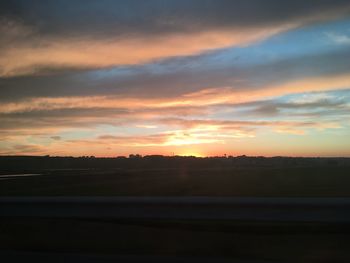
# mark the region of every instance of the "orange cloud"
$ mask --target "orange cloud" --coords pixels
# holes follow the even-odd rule
[[[234,87],[221,87],[201,90],[197,92],[184,94],[174,98],[159,98],[155,99],[120,96],[95,96],[73,97],[57,97],[52,98],[40,97],[16,102],[2,103],[0,106],[0,113],[9,113],[42,110],[70,109],[79,108],[116,108],[132,110],[138,110],[143,109],[146,115],[147,110],[163,109],[174,110],[178,109],[182,110],[189,109],[195,110],[195,107],[212,106],[229,103],[242,103],[271,98],[294,93],[348,89],[350,86],[350,77],[348,74],[340,75],[306,78],[275,85],[268,85],[253,89],[241,87],[237,89]]]
[[[36,30],[17,23],[12,23],[10,27],[1,27],[0,31],[8,44],[9,45],[2,48],[0,59],[0,76],[5,77],[20,75],[35,74],[43,68],[57,68],[66,67],[89,68],[97,68],[144,63],[159,59],[170,57],[192,55],[208,50],[227,47],[237,45],[244,45],[261,40],[278,33],[298,26],[298,23],[288,23],[278,26],[259,28],[249,28],[244,30],[240,30],[235,28],[222,30],[220,29],[187,33],[174,33],[170,35],[146,37],[146,36],[111,37],[107,39],[81,38],[42,38],[37,36],[35,31]]]

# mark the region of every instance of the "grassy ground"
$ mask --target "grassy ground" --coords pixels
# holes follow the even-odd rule
[[[60,196],[64,195],[73,196],[81,195],[104,196],[231,196],[311,197],[350,197],[350,167],[314,167],[282,168],[247,168],[213,169],[164,169],[142,170],[133,169],[123,170],[115,169],[75,170],[25,171],[32,173],[42,173],[42,176],[25,177],[0,181],[0,196],[19,195],[29,195]]]

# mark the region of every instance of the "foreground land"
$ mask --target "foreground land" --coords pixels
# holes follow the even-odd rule
[[[254,158],[250,157],[218,158],[163,157],[156,156],[144,158],[66,158],[44,157],[0,157],[0,196],[14,196],[18,195],[27,196],[114,196],[241,196],[264,197],[350,197],[350,160],[345,158]]]
[[[140,197],[84,197],[25,197],[0,198],[0,255],[3,262],[21,262],[30,260],[36,262],[177,262],[238,262],[242,263],[293,262],[323,263],[328,262],[349,262],[350,226],[350,198],[219,198],[179,197],[175,198],[157,197],[150,198]]]
[[[348,207],[344,206],[350,196],[350,160],[345,158],[252,158],[248,157],[224,158],[193,158],[152,156],[154,157],[106,158],[0,157],[0,201],[5,202],[14,199],[14,206],[6,207],[0,202],[0,255],[2,262],[21,262],[25,261],[46,262],[225,262],[265,263],[270,262],[306,262],[310,263],[339,262],[349,262],[350,230]],[[140,200],[136,210],[118,203],[120,199],[126,201],[125,196],[133,196],[131,200]],[[172,196],[179,198],[181,205],[178,210],[162,202]],[[161,202],[151,214],[146,203],[155,198]],[[250,200],[242,206],[226,207],[233,200]],[[202,196],[211,204],[206,206],[197,201]],[[196,205],[200,205],[199,216],[193,217]],[[114,200],[111,204],[98,204],[99,200]],[[213,200],[220,200],[224,205],[213,205]],[[87,208],[92,204],[97,210]],[[161,217],[162,213],[173,216]],[[63,205],[56,200],[65,200]],[[33,199],[36,205],[30,206]]]
[[[0,254],[3,258],[7,255],[10,262],[18,262],[13,260],[18,258],[26,261],[31,258],[43,260],[35,262],[115,262],[116,256],[125,256],[121,262],[265,262],[306,262],[310,263],[333,262],[350,262],[348,250],[350,242],[350,226],[313,224],[298,224],[288,223],[280,224],[226,221],[207,221],[203,222],[189,221],[164,221],[96,220],[88,219],[84,220],[72,219],[61,220],[55,219],[13,219],[1,220]],[[81,260],[77,260],[76,255],[81,255]],[[182,260],[182,258],[192,258],[192,260]]]

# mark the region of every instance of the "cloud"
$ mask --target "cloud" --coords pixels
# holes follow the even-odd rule
[[[334,127],[339,126],[336,124],[323,122],[323,123],[312,121],[264,121],[266,120],[258,121],[254,120],[250,121],[234,120],[203,120],[189,119],[174,118],[170,119],[164,119],[160,121],[169,125],[173,125],[187,128],[188,129],[207,129],[211,130],[228,129],[244,129],[245,127],[249,128],[245,131],[249,131],[249,129],[259,127],[300,127],[321,128]]]
[[[332,115],[337,116],[341,116],[343,112],[346,114],[349,112],[350,108],[347,101],[331,98],[327,99],[321,99],[314,101],[306,102],[292,102],[294,101],[287,102],[283,102],[276,100],[272,100],[258,101],[232,105],[232,108],[234,108],[242,113],[247,116],[251,115],[267,117],[274,116],[282,117],[285,116],[293,117],[291,116],[317,116],[315,115],[324,116],[328,116]]]
[[[300,0],[293,1],[293,3],[282,3],[277,0],[267,0],[263,2],[256,0],[207,0],[201,1],[193,0],[165,1],[153,0],[142,2],[136,0],[126,1],[117,1],[103,0],[98,2],[79,0],[73,2],[66,0],[58,1],[32,2],[14,0],[9,3],[1,3],[2,16],[19,17],[26,23],[35,26],[42,35],[63,35],[67,36],[76,34],[104,36],[112,34],[122,36],[126,34],[139,35],[166,35],[176,32],[189,32],[206,30],[208,28],[251,27],[258,25],[273,25],[294,20],[307,19],[304,17],[315,17],[319,18],[336,16],[348,11],[349,5],[348,1],[344,0],[329,1],[325,0],[318,1],[317,5]]]
[[[193,119],[189,120],[177,118],[179,119],[163,119],[158,122],[169,125],[170,130],[166,132],[142,135],[124,136],[119,135],[117,136],[109,134],[99,136],[99,137],[86,140],[72,140],[65,142],[69,144],[85,145],[87,147],[90,145],[107,145],[111,147],[163,147],[172,146],[177,147],[187,145],[216,144],[225,144],[232,140],[248,139],[256,136],[258,128],[265,127],[272,128],[275,132],[286,133],[297,135],[305,135],[305,129],[318,129],[318,130],[339,128],[339,124],[331,123],[305,122],[297,121],[292,122],[280,121],[229,121],[207,120],[199,120]],[[180,127],[181,129],[172,130],[171,127]]]
[[[34,74],[64,67],[80,69],[101,68],[119,65],[126,65],[139,64],[156,60],[168,57],[192,55],[204,51],[236,45],[241,45],[260,40],[292,27],[289,25],[284,25],[279,27],[247,30],[243,32],[238,31],[216,30],[185,35],[178,33],[167,37],[159,36],[150,37],[146,36],[123,39],[116,39],[112,38],[104,40],[88,39],[50,39],[38,41],[34,40],[26,45],[22,44],[16,47],[11,46],[7,48],[2,49],[0,61],[0,76],[5,77]]]
[[[160,147],[171,146],[194,145],[198,144],[219,143],[223,141],[216,138],[210,138],[210,135],[206,133],[193,131],[183,130],[176,130],[172,131],[154,134],[145,135],[123,136],[106,135],[102,135],[95,139],[85,140],[72,140],[68,143],[98,144],[104,144],[114,146],[141,147],[160,146]]]
[[[319,91],[338,90],[342,87],[346,91],[350,84],[350,77],[346,74],[313,78],[309,78],[273,85],[268,85],[253,89],[245,88],[237,89],[233,87],[229,87],[206,89],[195,92],[186,93],[181,96],[176,97],[170,96],[166,98],[144,98],[142,93],[140,97],[114,96],[57,97],[35,98],[16,101],[0,104],[0,117],[13,119],[13,121],[23,118],[35,119],[39,120],[47,118],[59,117],[63,119],[69,117],[80,117],[81,121],[99,117],[101,119],[114,117],[114,120],[121,120],[125,117],[129,117],[134,114],[146,119],[156,117],[162,114],[177,116],[188,116],[208,114],[215,108],[228,108],[241,103],[249,103],[253,103],[255,106],[266,107],[261,109],[270,110],[270,113],[276,113],[274,108],[279,105],[263,105],[267,98],[272,98],[288,94],[304,92]],[[293,105],[296,106],[305,106],[309,104],[300,104]],[[310,108],[318,105],[310,104]]]
[[[316,127],[318,123],[338,123],[348,116],[349,106],[347,98],[348,90],[330,92],[326,93],[308,93],[294,94],[292,98],[286,101],[283,97],[277,97],[266,100],[267,93],[261,92],[256,96],[250,93],[242,93],[241,98],[237,100],[237,93],[225,89],[221,93],[219,88],[214,91],[203,91],[198,94],[190,94],[176,99],[162,100],[127,100],[106,97],[96,98],[51,98],[40,100],[27,101],[23,104],[10,105],[4,104],[0,109],[0,118],[2,137],[16,136],[28,136],[38,134],[55,134],[66,130],[83,129],[92,130],[98,126],[105,125],[116,127],[124,127],[128,129],[133,126],[140,129],[168,129],[174,126],[190,129],[195,128],[216,130],[220,132],[231,129],[236,134],[247,134],[258,127],[286,127],[290,128],[296,126],[310,128]],[[291,119],[295,117],[301,118],[300,122],[286,122],[285,118]],[[277,118],[277,121],[265,121],[264,119],[272,117]],[[225,120],[214,120],[220,115],[224,116]],[[315,121],[309,122],[313,117],[318,117]],[[329,121],[328,117],[336,118]],[[315,88],[321,88],[317,84]],[[344,95],[335,95],[339,93]],[[258,117],[260,121],[255,120]]]
[[[346,45],[350,44],[350,36],[348,35],[335,33],[333,32],[330,32],[326,33],[326,36],[334,42],[338,44],[345,45]]]
[[[0,101],[13,101],[33,97],[62,97],[113,96],[125,99],[146,98],[171,98],[215,88],[231,88],[232,92],[239,94],[246,93],[255,94],[272,92],[298,92],[345,88],[349,87],[350,49],[346,49],[314,55],[297,57],[244,67],[237,66],[233,63],[228,63],[210,65],[204,64],[191,69],[185,67],[185,62],[182,67],[179,61],[157,64],[163,71],[154,70],[150,65],[111,70],[90,71],[65,73],[45,76],[32,76],[4,79],[0,79]]]
[[[16,144],[11,147],[7,147],[0,150],[0,154],[3,155],[33,155],[44,152],[43,151],[43,149],[41,146],[33,144]]]
[[[241,46],[308,23],[335,18],[349,13],[350,5],[347,1],[319,1],[316,6],[302,1],[293,1],[293,4],[270,0],[263,2],[257,0],[245,1],[207,1],[202,2],[192,1],[149,1],[144,3],[137,1],[118,2],[114,1],[59,1],[48,1],[44,3],[17,1],[11,4],[3,4],[1,18],[2,24],[0,28],[1,38],[0,75],[4,77],[20,75],[35,74],[56,68],[94,68],[109,67],[117,65],[138,64],[168,57],[191,55],[210,50],[235,45]]]
[[[195,128],[180,130],[174,130],[166,132],[155,134],[147,135],[125,136],[121,136],[105,135],[98,137],[98,140],[109,144],[123,146],[145,147],[154,146],[159,146],[163,147],[168,146],[175,146],[192,145],[201,144],[224,143],[228,139],[250,137],[254,136],[251,131],[246,130],[248,129],[233,128],[228,131],[214,129],[210,127],[204,127],[198,128],[199,127]]]
[[[159,129],[166,129],[166,127],[158,127],[158,121],[159,116],[168,117],[181,116],[185,117],[186,115],[191,116],[194,112],[203,114],[203,110],[199,108],[191,109],[191,107],[167,108],[157,108],[142,108],[137,110],[105,108],[77,108],[49,110],[33,110],[31,111],[0,114],[0,138],[3,143],[10,142],[15,142],[21,140],[26,141],[35,139],[48,138],[53,139],[49,143],[57,141],[58,137],[51,134],[69,134],[74,133],[83,134],[87,131],[89,134],[102,133],[106,128],[123,130],[123,133],[128,133],[128,131],[134,129],[139,133],[144,133],[146,129],[158,130]],[[60,136],[60,142],[64,142],[66,136]],[[57,145],[54,147],[61,147]]]

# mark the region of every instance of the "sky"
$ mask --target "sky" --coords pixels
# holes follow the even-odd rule
[[[123,1],[113,0],[45,0],[6,0],[0,2],[0,155],[103,156],[108,157],[135,154],[150,155],[154,154],[208,156],[236,155],[265,156],[350,156],[350,2],[346,0],[295,0],[291,1],[269,0],[150,0],[146,1],[128,0]]]

